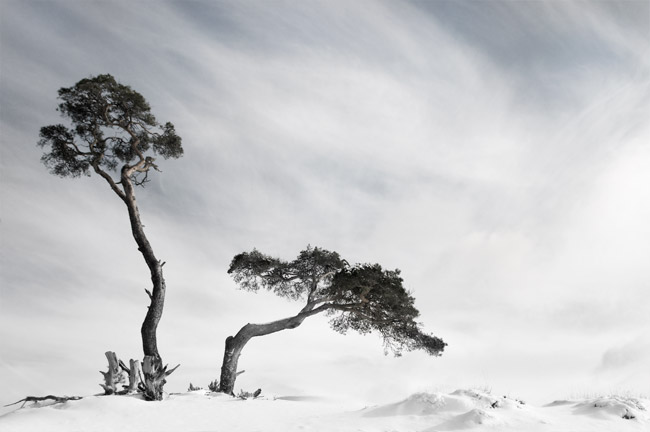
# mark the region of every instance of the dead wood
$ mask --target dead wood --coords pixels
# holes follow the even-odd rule
[[[116,353],[108,350],[105,354],[109,363],[107,372],[100,371],[104,378],[104,383],[99,385],[104,389],[106,395],[117,394],[119,391],[118,385],[125,381],[124,371],[120,370],[125,368],[124,363],[118,359]]]
[[[29,396],[14,403],[3,406],[6,407],[15,405],[23,401],[23,405],[21,405],[21,409],[27,402],[34,402],[36,403],[42,401],[49,400],[53,400],[55,404],[58,403],[64,403],[70,400],[79,400],[83,398],[79,396],[65,396],[61,397],[52,395],[46,395],[48,396],[39,397],[33,396]]]
[[[167,371],[168,365],[162,366],[162,362],[159,358],[151,356],[145,356],[144,360],[142,363],[142,372],[144,376],[140,378],[139,389],[143,394],[146,400],[158,401],[162,400],[163,394],[163,387],[166,382],[166,378],[177,369],[181,365],[179,365]]]

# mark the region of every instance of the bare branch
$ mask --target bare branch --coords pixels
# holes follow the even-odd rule
[[[92,165],[95,172],[105,179],[109,184],[111,188],[122,200],[126,202],[126,196],[124,192],[117,186],[117,184],[111,176],[99,167],[99,161],[95,161]]]
[[[74,141],[69,141],[65,143],[68,144],[72,146],[74,148],[78,155],[83,156],[90,156],[94,153],[90,152],[85,152],[81,150]]]
[[[16,402],[3,406],[6,407],[14,405],[24,401],[22,407],[28,402],[37,402],[47,400],[52,400],[56,403],[64,403],[70,400],[79,400],[83,398],[79,396],[65,396],[61,397],[52,395],[48,395],[43,397],[29,396]]]
[[[118,364],[121,369],[127,373],[130,373],[130,370],[121,359],[120,359]]]
[[[165,365],[165,376],[169,376],[170,375],[179,367],[180,367],[180,364],[177,365],[177,366],[169,370],[166,370],[167,365],[166,367]]]
[[[329,272],[324,274],[319,278],[319,282],[324,280],[326,278],[330,276],[334,276],[338,271],[331,271]]]

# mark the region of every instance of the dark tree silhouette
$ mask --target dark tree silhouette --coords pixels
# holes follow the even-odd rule
[[[57,110],[71,122],[71,129],[61,124],[41,127],[39,145],[46,150],[41,159],[52,174],[63,177],[77,177],[94,172],[103,178],[127,207],[133,237],[150,271],[152,286],[151,290],[146,289],[150,303],[141,331],[143,350],[150,366],[160,376],[159,387],[149,397],[156,399],[161,398],[166,371],[158,350],[156,332],[163,311],[166,285],[163,275],[163,262],[157,259],[145,234],[136,202],[135,187],[145,185],[151,170],[158,170],[154,156],[159,155],[165,159],[182,157],[183,151],[180,138],[171,123],[159,124],[151,113],[150,106],[142,95],[125,85],[118,83],[113,76],[106,74],[81,80],[70,88],[61,88],[58,92],[60,103]]]
[[[420,325],[414,320],[420,315],[414,304],[414,298],[403,286],[399,270],[384,270],[379,264],[358,264],[352,267],[335,252],[307,246],[294,261],[288,262],[265,255],[255,250],[237,255],[233,258],[228,271],[241,288],[255,292],[262,288],[289,299],[304,302],[304,306],[296,315],[264,324],[245,324],[237,334],[226,339],[220,378],[220,391],[232,395],[237,374],[238,359],[244,347],[251,338],[298,327],[306,318],[323,312],[330,316],[330,325],[337,332],[344,333],[350,329],[365,334],[374,331],[381,335],[386,353],[391,352],[398,356],[403,352],[420,349],[434,356],[440,356],[446,345],[442,339],[422,332]]]

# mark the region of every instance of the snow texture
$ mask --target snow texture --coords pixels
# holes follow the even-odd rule
[[[171,394],[162,402],[146,402],[135,396],[90,396],[81,400],[58,403],[45,402],[26,405],[0,417],[0,430],[16,432],[37,430],[57,432],[82,431],[200,431],[204,432],[293,431],[346,431],[387,432],[410,431],[426,432],[445,431],[552,431],[556,432],[633,431],[647,431],[650,427],[649,400],[628,397],[610,396],[570,401],[556,401],[541,407],[531,406],[522,401],[504,396],[499,397],[480,390],[458,390],[452,393],[418,393],[398,402],[379,406],[360,408],[347,403],[315,397],[293,396],[267,396],[245,400],[199,390],[180,394]]]

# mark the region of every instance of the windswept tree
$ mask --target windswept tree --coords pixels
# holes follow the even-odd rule
[[[143,351],[151,373],[159,376],[158,385],[151,398],[161,399],[164,377],[170,373],[163,367],[157,344],[157,328],[163,312],[166,288],[163,273],[163,262],[157,258],[145,233],[136,202],[135,188],[146,184],[151,170],[158,170],[155,157],[178,158],[184,154],[180,139],[171,123],[160,124],[156,120],[145,98],[129,86],[118,83],[113,76],[106,74],[81,80],[72,87],[59,89],[58,94],[61,101],[57,110],[70,121],[71,127],[59,124],[41,127],[39,145],[46,150],[41,159],[52,174],[62,177],[72,177],[89,176],[93,172],[106,181],[111,189],[125,205],[128,212],[132,234],[150,272],[152,289],[145,289],[150,301],[147,313],[141,328]]]
[[[442,339],[422,332],[420,325],[414,320],[420,315],[414,304],[414,298],[403,286],[399,270],[385,270],[378,264],[358,264],[352,267],[335,252],[308,246],[295,260],[288,262],[265,255],[256,250],[235,255],[228,270],[241,289],[255,292],[265,288],[279,296],[303,303],[303,307],[296,315],[264,324],[245,324],[236,335],[227,337],[220,377],[220,391],[232,395],[237,374],[238,359],[245,345],[253,338],[300,326],[305,319],[320,313],[330,316],[331,329],[344,334],[351,329],[363,334],[375,331],[382,337],[386,353],[391,352],[398,356],[404,351],[423,350],[433,356],[440,356],[446,345]]]

